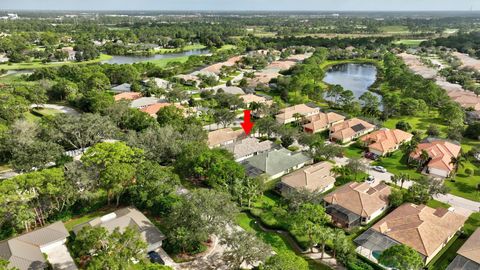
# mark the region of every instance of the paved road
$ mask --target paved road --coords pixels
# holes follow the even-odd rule
[[[451,194],[440,194],[435,196],[434,195],[434,199],[447,204],[451,205],[456,213],[466,216],[468,216],[474,212],[480,212],[480,202],[470,200]],[[382,181],[389,183],[391,183],[391,178],[393,174],[388,172],[384,173],[378,172],[368,167],[367,173],[371,175],[375,178],[375,182],[371,186],[376,186]],[[342,166],[348,163],[349,158],[334,158],[334,161],[338,164]],[[411,181],[408,181],[403,183],[403,188],[408,188],[415,182]],[[365,164],[370,164],[372,161],[362,158],[361,161],[365,162]]]
[[[52,104],[33,104],[29,107],[33,108],[37,107],[41,107],[50,109],[54,109],[66,114],[77,115],[79,114],[79,112],[72,108],[67,106]]]

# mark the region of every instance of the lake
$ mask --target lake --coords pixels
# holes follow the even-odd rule
[[[376,81],[377,71],[376,67],[371,64],[363,64],[349,63],[347,64],[341,64],[335,65],[328,69],[323,80],[326,83],[333,85],[340,85],[346,90],[350,90],[354,93],[355,97],[359,98],[362,94],[366,92],[372,84]],[[372,94],[376,95],[381,100],[381,96],[375,93]]]
[[[197,49],[193,50],[189,50],[184,52],[174,53],[158,54],[150,56],[114,56],[110,59],[100,63],[115,64],[131,64],[140,62],[156,60],[161,59],[167,59],[195,55],[201,55],[210,53],[208,49]]]

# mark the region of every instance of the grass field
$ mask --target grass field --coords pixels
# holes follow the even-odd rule
[[[446,136],[447,127],[444,122],[444,120],[439,117],[437,112],[433,111],[429,113],[426,113],[422,116],[407,116],[392,118],[389,119],[383,123],[383,126],[390,129],[394,129],[396,125],[399,121],[404,121],[410,124],[413,130],[418,130],[424,132],[426,132],[429,126],[433,124],[439,128],[440,132],[440,136]]]
[[[193,45],[189,45],[182,47],[184,48],[166,49],[164,48],[155,50],[155,52],[162,54],[172,53],[188,51],[193,50],[205,49],[207,47],[201,44],[191,44]]]
[[[415,47],[420,45],[421,42],[425,41],[425,39],[400,39],[402,40],[395,41],[394,44],[398,44],[396,45],[403,44],[409,46]]]
[[[386,26],[380,27],[380,30],[385,33],[394,34],[405,34],[410,33],[410,32],[407,26],[397,25],[392,25],[390,26]]]
[[[227,44],[225,45],[223,45],[220,49],[219,47],[218,51],[223,51],[232,49],[236,49],[237,47],[235,45]]]
[[[0,69],[11,70],[31,69],[35,69],[45,67],[51,67],[67,65],[75,65],[86,64],[97,63],[103,61],[108,60],[112,58],[112,56],[104,54],[101,54],[99,58],[93,60],[81,62],[57,62],[44,64],[39,61],[35,61],[26,63],[22,63],[4,64],[0,65]]]
[[[168,64],[173,62],[177,62],[184,63],[187,61],[189,56],[180,56],[182,57],[178,57],[161,59],[147,61],[147,62],[152,63],[160,67],[164,67]]]

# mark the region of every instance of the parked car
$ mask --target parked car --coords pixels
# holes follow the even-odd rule
[[[373,166],[372,169],[374,169],[374,170],[382,173],[386,173],[387,171],[384,167],[380,166]]]
[[[161,257],[158,253],[154,251],[150,251],[149,253],[148,251],[148,256],[150,260],[152,263],[165,264],[165,263]]]
[[[374,183],[375,179],[372,175],[368,175],[365,181],[370,184]]]
[[[371,152],[366,152],[364,155],[365,158],[373,160],[377,160],[379,157],[379,156]]]

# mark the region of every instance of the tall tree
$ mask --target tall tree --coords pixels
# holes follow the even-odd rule
[[[269,246],[257,238],[253,233],[242,230],[244,229],[236,230],[234,228],[233,232],[228,233],[222,240],[221,243],[225,245],[226,249],[223,254],[222,259],[229,267],[229,269],[241,269],[242,265],[253,265],[260,262],[264,262],[271,253],[271,250]]]
[[[418,252],[407,246],[403,245],[395,245],[383,251],[379,258],[379,262],[385,266],[401,270],[418,270],[423,269],[424,264],[422,259]]]
[[[298,231],[307,236],[308,240],[308,246],[313,253],[313,246],[319,241],[318,237],[318,233],[321,229],[324,224],[329,221],[329,216],[325,212],[325,210],[322,206],[308,203],[301,205],[297,213],[295,213],[293,228]]]

